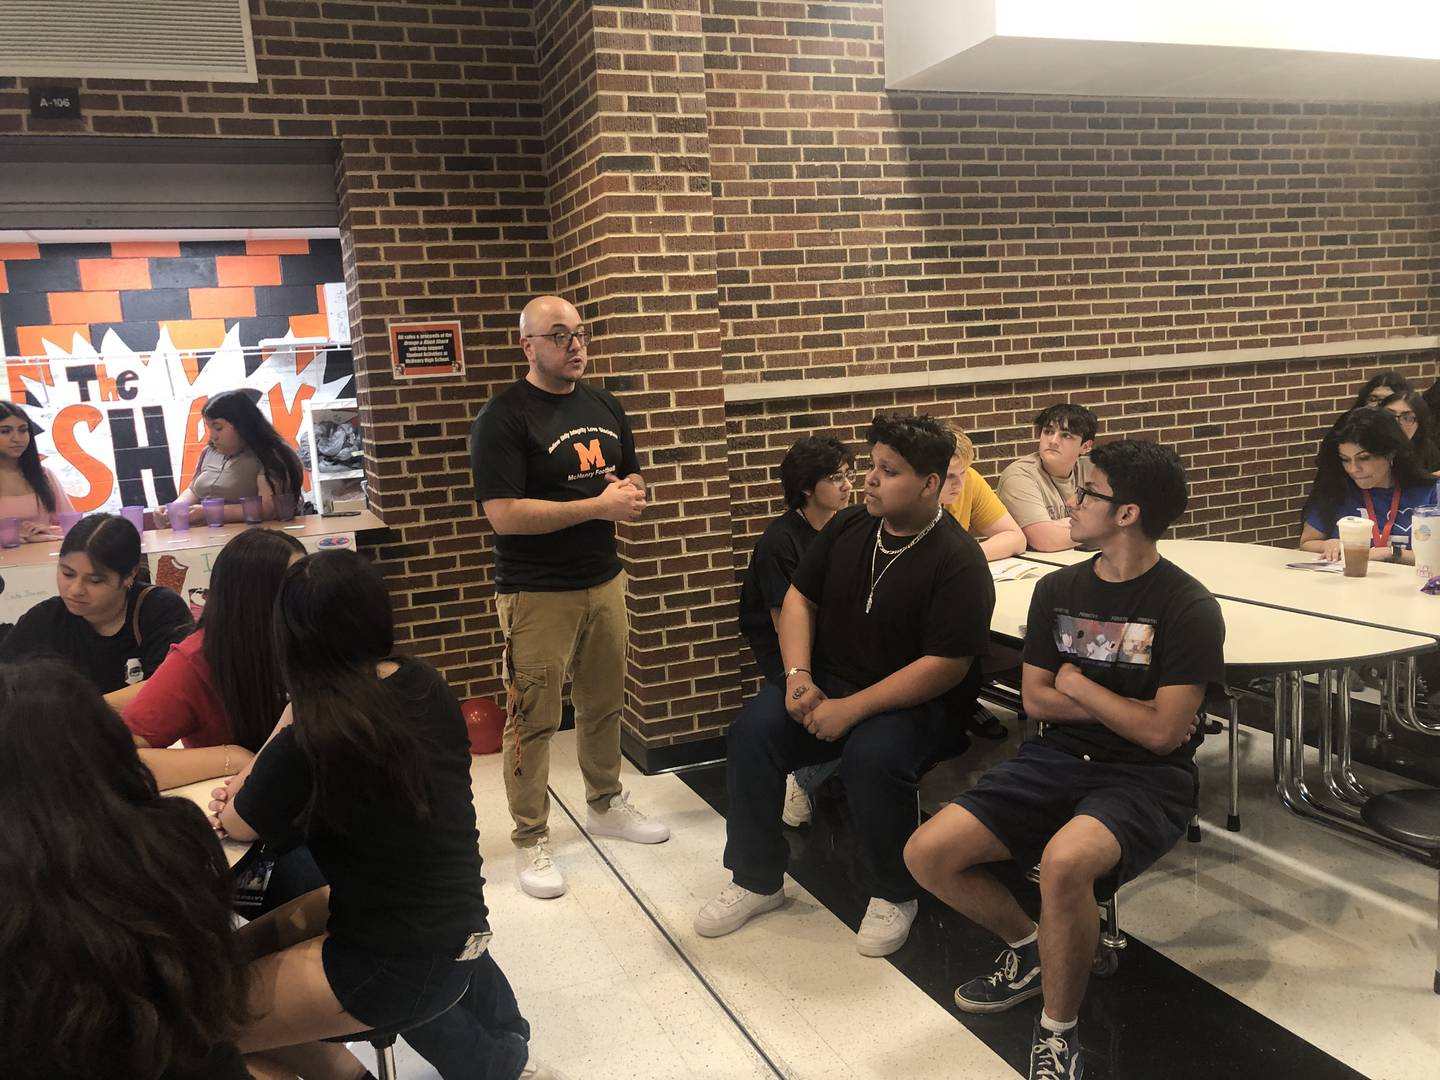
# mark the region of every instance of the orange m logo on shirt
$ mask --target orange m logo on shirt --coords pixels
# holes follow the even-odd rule
[[[599,439],[592,439],[587,447],[579,441],[573,444],[578,456],[580,471],[604,469],[606,465],[601,448]]]

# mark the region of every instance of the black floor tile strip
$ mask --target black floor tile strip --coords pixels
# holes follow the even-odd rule
[[[1093,981],[1080,1017],[1088,1080],[1212,1080],[1230,1078],[1277,1080],[1366,1080],[1359,1073],[1131,936],[1115,976]],[[1030,1038],[1038,1007],[1032,1000],[1006,1013],[981,1016],[960,1013],[953,1005],[953,988],[967,979],[994,969],[991,962],[1004,945],[930,896],[924,896],[908,943],[888,960],[1023,1076],[1028,1069]],[[858,929],[868,898],[859,895],[849,873],[849,822],[843,797],[827,786],[816,800],[814,824],[804,830],[786,830],[791,850],[789,874],[849,927]],[[727,810],[724,764],[682,773],[679,777],[723,817]],[[1038,892],[1016,872],[1001,874],[1031,912],[1038,907]],[[1120,897],[1121,926],[1124,930],[1124,892]]]

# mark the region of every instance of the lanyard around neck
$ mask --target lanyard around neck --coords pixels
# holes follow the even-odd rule
[[[1379,528],[1377,515],[1369,490],[1363,489],[1361,491],[1366,510],[1372,522],[1372,533],[1373,547],[1380,548],[1388,546],[1397,515],[1401,496],[1400,488],[1397,483],[1393,489],[1391,504],[1383,531]]]

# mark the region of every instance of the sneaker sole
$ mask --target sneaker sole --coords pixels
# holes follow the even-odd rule
[[[670,837],[668,829],[663,835],[652,838],[640,838],[628,835],[623,831],[610,829],[602,825],[595,824],[587,821],[587,831],[591,836],[622,839],[634,843],[650,845],[666,842]]]
[[[719,938],[733,933],[757,916],[774,910],[783,905],[785,898],[783,891],[767,899],[743,918],[733,923],[729,920],[721,924],[702,925],[697,917],[694,927],[695,931],[699,936],[707,938]]]
[[[973,1014],[987,1014],[1005,1011],[1025,1001],[1040,995],[1042,991],[1042,987],[1038,980],[1033,986],[999,1002],[975,1002],[961,997],[958,988],[954,996],[955,1005],[962,1011]]]

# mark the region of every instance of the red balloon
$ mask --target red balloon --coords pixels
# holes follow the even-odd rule
[[[500,751],[502,735],[506,717],[504,709],[492,699],[472,698],[462,702],[461,707],[468,731],[472,754],[492,754]]]

